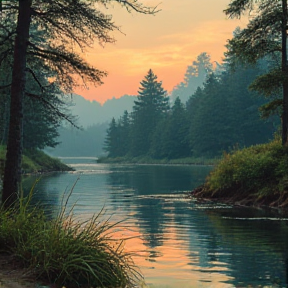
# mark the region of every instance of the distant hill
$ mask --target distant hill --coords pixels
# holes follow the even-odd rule
[[[103,155],[103,147],[106,135],[106,131],[108,127],[108,121],[107,123],[99,124],[90,126],[82,130],[77,129],[73,127],[63,127],[59,129],[60,136],[57,140],[61,143],[55,148],[45,148],[46,152],[54,156],[71,157],[81,157],[85,156],[96,157]]]
[[[106,122],[110,122],[113,117],[116,119],[123,115],[124,111],[126,110],[130,113],[134,104],[134,102],[138,97],[134,96],[125,95],[118,99],[114,98],[106,101],[103,105],[96,101],[90,101],[79,95],[73,94],[70,101],[70,110],[72,114],[78,116],[78,125],[86,128],[93,125],[100,124]]]
[[[73,115],[78,116],[78,121],[77,125],[84,128],[81,130],[77,129],[66,124],[59,129],[60,138],[56,139],[61,143],[55,148],[47,148],[45,151],[54,156],[72,156],[76,157],[87,156],[100,156],[104,153],[103,150],[104,141],[106,136],[106,131],[112,118],[119,119],[123,114],[126,109],[130,113],[132,110],[136,96],[131,96],[125,95],[118,99],[107,100],[103,105],[96,101],[90,101],[79,95],[73,94],[71,98],[67,101],[70,106],[70,111]]]

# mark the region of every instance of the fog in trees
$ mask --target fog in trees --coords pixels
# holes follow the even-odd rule
[[[185,75],[183,90],[178,88],[173,90],[170,96],[170,105],[168,105],[167,96],[161,87],[161,81],[157,82],[157,77],[151,69],[140,84],[138,96],[131,113],[127,113],[118,119],[114,117],[109,126],[106,137],[105,148],[109,157],[145,157],[157,159],[173,159],[191,157],[202,157],[211,158],[221,156],[224,151],[228,152],[234,149],[266,142],[272,139],[280,124],[279,117],[275,116],[267,119],[262,119],[260,114],[259,107],[266,107],[268,100],[249,89],[250,85],[260,74],[264,72],[271,63],[269,58],[259,61],[253,65],[236,64],[227,57],[221,67],[218,63],[213,66],[207,53],[201,53],[188,69]],[[183,95],[179,92],[191,93],[187,101],[182,101]],[[204,81],[200,86],[198,81],[200,78]],[[125,142],[125,149],[119,147]],[[123,118],[128,119],[124,125]],[[177,91],[180,96],[175,97]]]

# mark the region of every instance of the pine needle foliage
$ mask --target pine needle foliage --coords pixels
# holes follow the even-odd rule
[[[21,165],[23,125],[23,110],[24,98],[28,96],[43,102],[51,109],[61,113],[56,115],[67,117],[53,105],[42,96],[46,89],[40,82],[35,71],[46,76],[52,84],[58,86],[63,93],[70,93],[79,83],[75,80],[82,79],[84,87],[89,82],[95,85],[102,84],[102,79],[107,73],[89,64],[82,56],[86,48],[91,47],[93,43],[97,41],[101,44],[114,41],[113,37],[109,35],[112,31],[119,29],[112,20],[112,16],[101,12],[116,2],[129,11],[133,10],[145,14],[154,14],[158,8],[145,6],[137,0],[25,0],[17,1],[1,1],[1,19],[6,19],[0,23],[0,48],[4,47],[4,51],[0,50],[0,66],[7,61],[12,65],[11,85],[5,83],[4,87],[11,86],[9,131],[7,139],[7,154],[4,173],[2,198],[3,202],[8,207],[15,203],[20,189],[21,177]],[[26,77],[29,72],[41,89],[41,92],[36,94],[27,91]],[[45,41],[39,41],[41,31]],[[33,63],[43,63],[34,69]]]

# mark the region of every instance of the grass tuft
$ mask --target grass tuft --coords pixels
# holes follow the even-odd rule
[[[107,221],[102,221],[103,211],[94,215],[91,219],[83,221],[77,221],[73,215],[73,209],[67,215],[65,206],[55,219],[48,220],[41,208],[29,206],[32,195],[32,189],[28,197],[21,200],[19,206],[9,210],[0,209],[0,251],[8,253],[15,256],[18,261],[39,279],[52,284],[53,283],[70,287],[135,287],[140,281],[142,277],[138,269],[134,264],[130,254],[124,251],[124,240],[116,240],[112,238],[112,231],[118,223],[112,224]]]

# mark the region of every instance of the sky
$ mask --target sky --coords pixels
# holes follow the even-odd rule
[[[150,68],[158,76],[158,80],[162,81],[164,89],[169,92],[179,83],[183,80],[186,69],[197,57],[201,52],[206,52],[211,56],[211,60],[221,63],[225,49],[225,45],[237,26],[244,27],[247,23],[246,19],[234,20],[228,19],[223,12],[231,0],[161,0],[139,0],[144,4],[153,6],[158,4],[159,12],[154,15],[145,15],[134,12],[130,13],[117,5],[104,11],[113,16],[114,23],[119,26],[122,32],[117,31],[112,34],[116,40],[114,44],[109,43],[102,47],[97,43],[82,55],[87,61],[97,68],[108,72],[108,76],[102,79],[104,83],[96,88],[93,84],[89,84],[89,89],[79,88],[74,92],[88,99],[104,103],[107,99],[118,98],[126,94],[131,95],[136,95],[141,81],[142,81]]]

